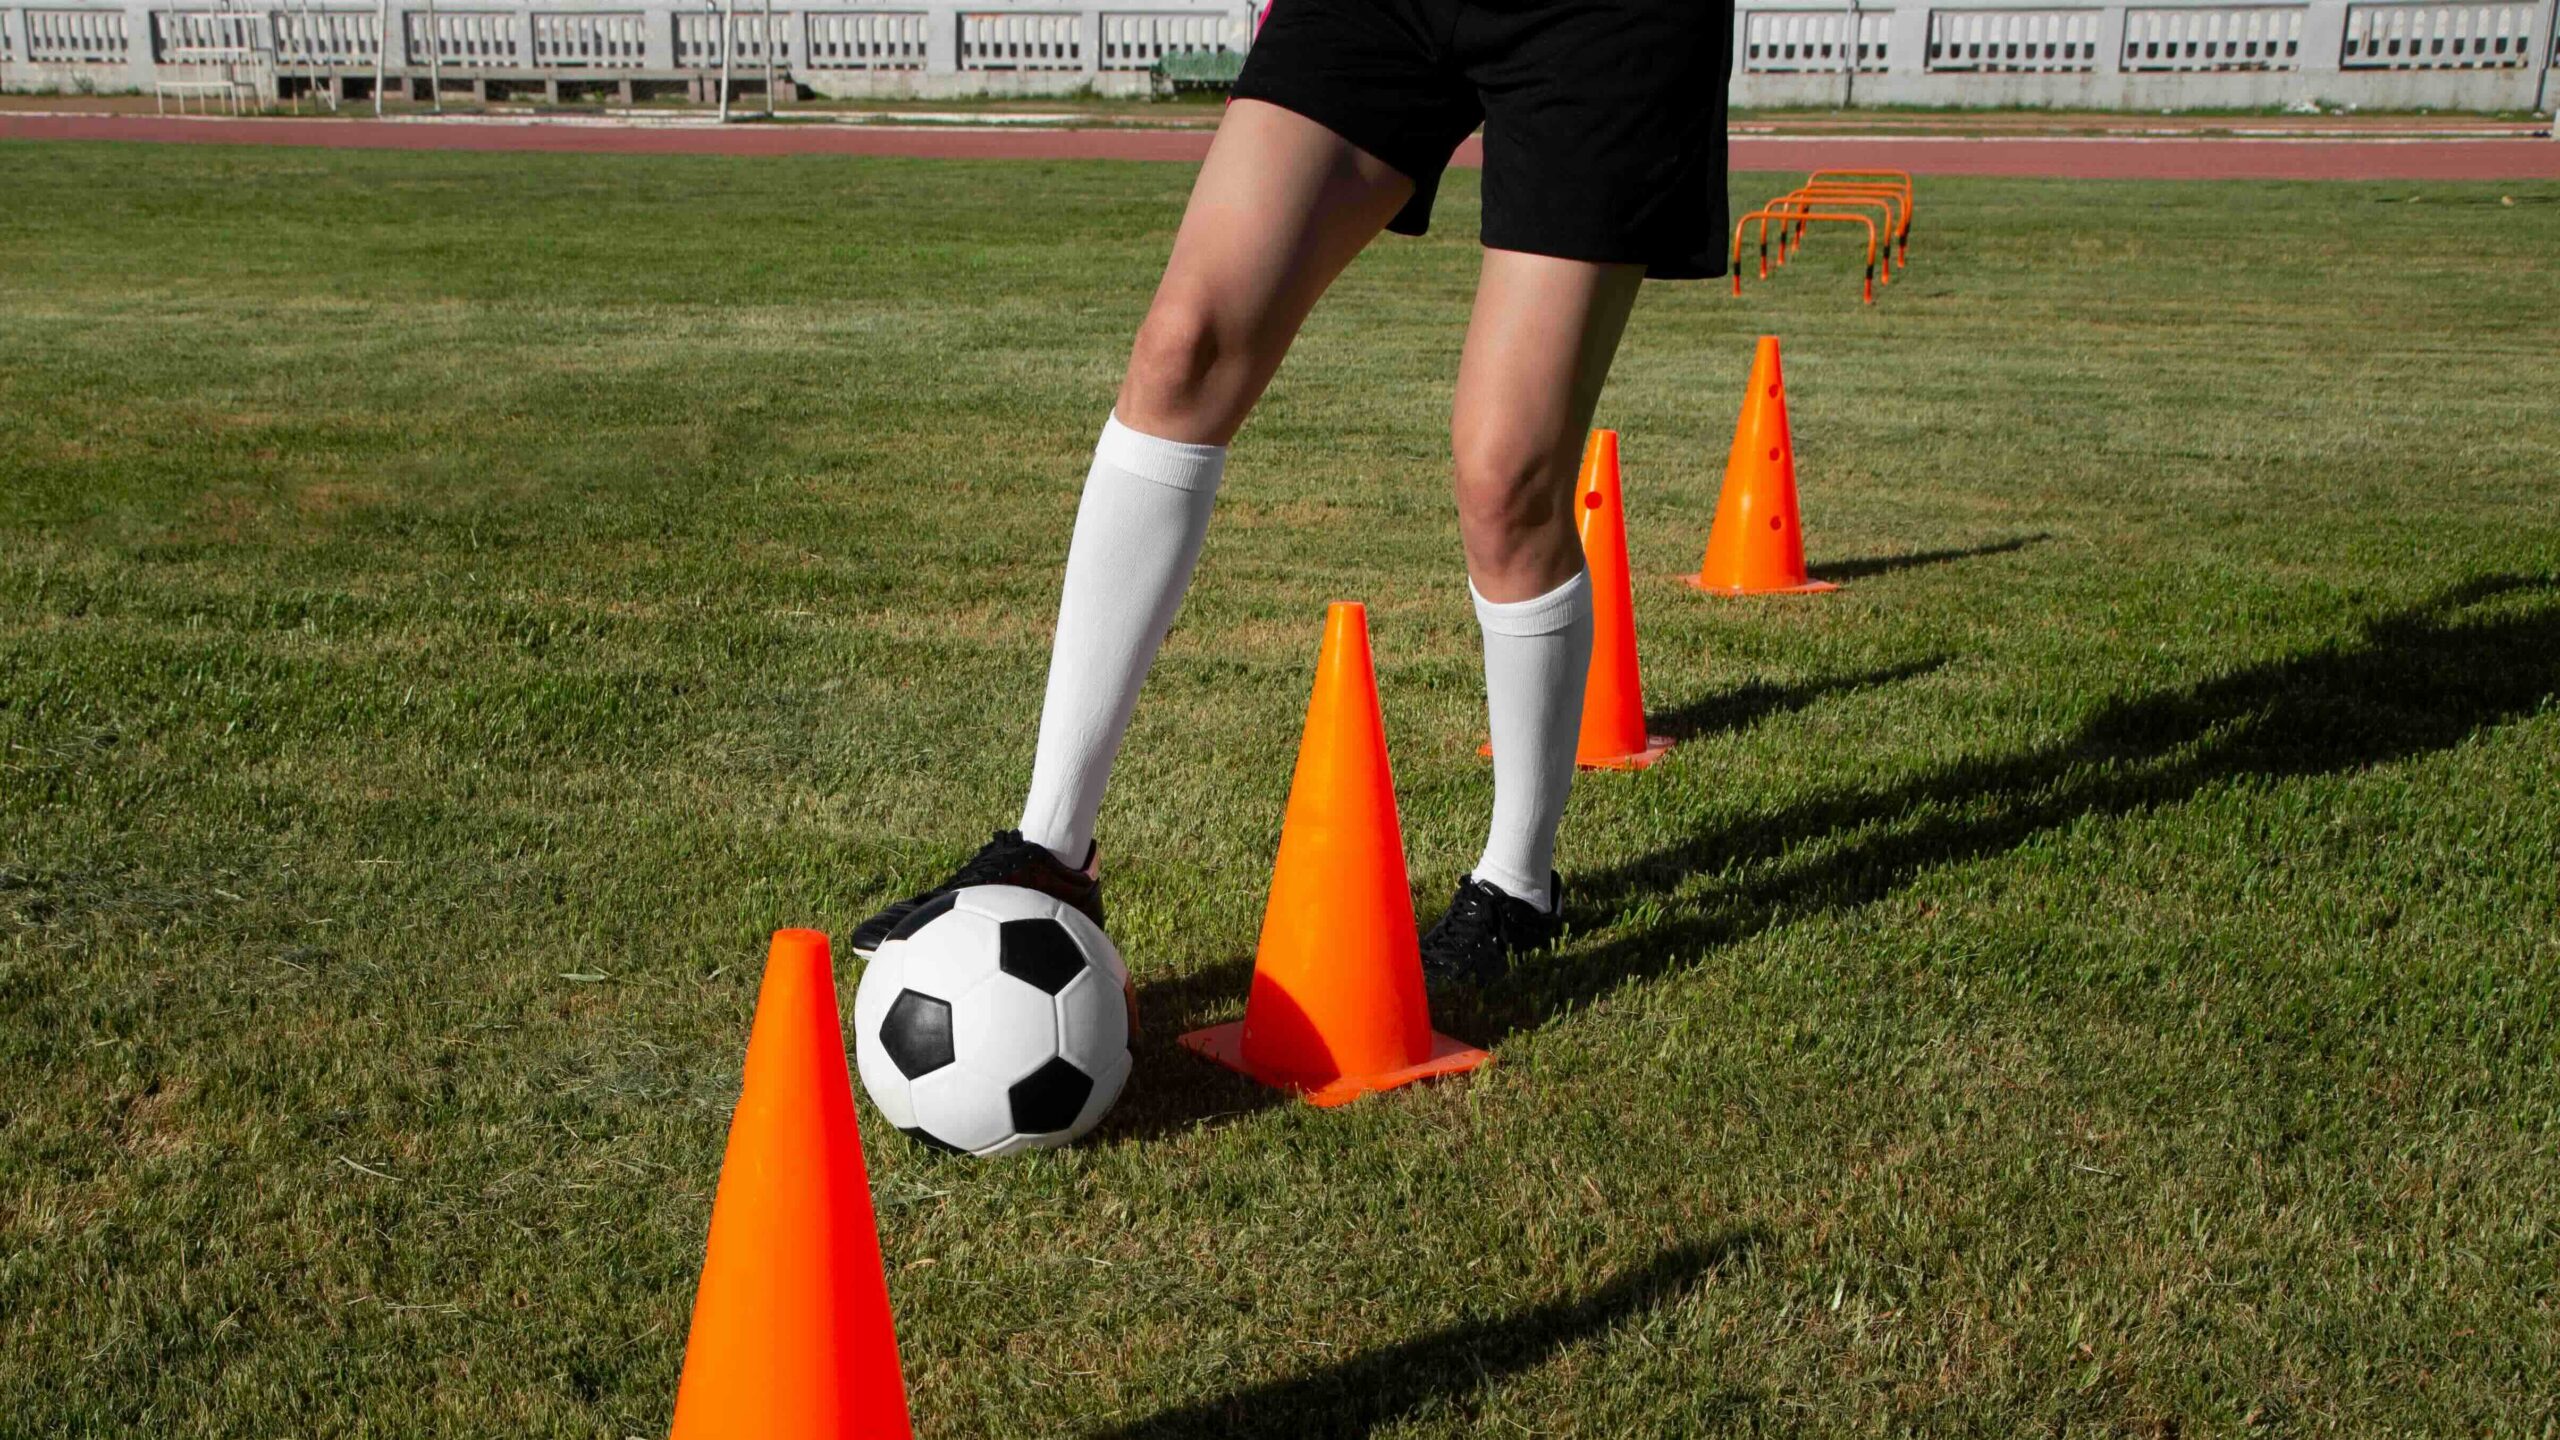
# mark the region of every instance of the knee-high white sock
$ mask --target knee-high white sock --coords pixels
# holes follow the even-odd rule
[[[1149,668],[1178,610],[1201,549],[1227,452],[1224,446],[1182,443],[1143,434],[1121,424],[1114,415],[1104,429],[1085,485],[1068,555],[1032,780],[1020,827],[1026,838],[1047,847],[1071,866],[1087,857],[1107,780]]]
[[[1555,840],[1572,783],[1593,631],[1591,588],[1586,572],[1544,595],[1512,603],[1489,602],[1469,584],[1482,632],[1496,793],[1487,845],[1471,874],[1543,909],[1552,909],[1556,899],[1550,892]]]

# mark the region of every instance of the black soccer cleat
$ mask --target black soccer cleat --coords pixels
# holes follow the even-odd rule
[[[927,908],[942,909],[933,903],[961,889],[982,885],[1016,886],[1042,893],[1072,905],[1100,927],[1105,920],[1095,868],[1099,848],[1089,847],[1084,868],[1069,868],[1044,846],[1026,840],[1018,830],[998,831],[991,840],[941,884],[884,908],[855,928],[848,943],[851,951],[868,960],[905,923]]]
[[[1550,876],[1555,909],[1545,912],[1493,884],[1470,876],[1461,877],[1449,909],[1421,940],[1422,966],[1426,986],[1433,991],[1486,986],[1504,977],[1515,958],[1547,949],[1562,931],[1563,892],[1560,877]]]

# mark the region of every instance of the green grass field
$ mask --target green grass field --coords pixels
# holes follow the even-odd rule
[[[1866,310],[1838,239],[1737,303],[1712,283],[1649,289],[1602,412],[1624,443],[1649,697],[1686,743],[1650,774],[1585,778],[1563,839],[1582,919],[1566,951],[1442,1026],[1500,1053],[1479,1078],[1320,1113],[1271,1099],[1174,1047],[1178,1030],[1237,1014],[1326,600],[1369,602],[1414,878],[1427,921],[1478,843],[1488,800],[1475,641],[1445,489],[1445,406],[1474,272],[1475,177],[1453,174],[1431,239],[1384,244],[1353,269],[1237,447],[1201,579],[1151,685],[1103,820],[1113,910],[1148,1025],[1131,1094],[1092,1143],[1028,1162],[952,1162],[871,1124],[871,1168],[919,1429],[929,1436],[2551,1433],[2560,1423],[2560,407],[2560,187],[1926,182],[1912,270]],[[1190,178],[1181,166],[411,155],[0,144],[0,1418],[0,1433],[54,1436],[648,1436],[664,1432],[765,933],[787,923],[842,930],[1014,817],[1075,489]],[[1753,335],[1784,335],[1814,566],[1848,588],[1822,598],[1710,603],[1675,583],[1701,550]]]

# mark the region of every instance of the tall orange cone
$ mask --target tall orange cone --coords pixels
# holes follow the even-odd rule
[[[1788,424],[1778,338],[1760,337],[1701,571],[1687,581],[1696,589],[1722,595],[1823,592],[1838,586],[1808,578],[1804,560],[1791,436]]]
[[[1472,1070],[1493,1057],[1432,1031],[1422,981],[1418,940],[1363,606],[1342,601],[1331,606],[1293,780],[1244,1019],[1180,1036],[1184,1046],[1272,1086],[1298,1091],[1313,1104],[1328,1106],[1430,1077]]]
[[[912,1435],[848,1071],[826,935],[808,929],[774,934],[746,1055],[743,1091],[732,1120],[675,1410],[671,1440],[869,1440]]]
[[[1594,633],[1576,757],[1579,768],[1645,770],[1673,746],[1673,739],[1649,733],[1643,709],[1625,531],[1617,432],[1603,429],[1591,432],[1577,486],[1576,517],[1593,593]],[[1489,742],[1479,753],[1492,754]]]
[[[1593,596],[1593,643],[1576,758],[1581,767],[1643,770],[1658,760],[1673,745],[1671,738],[1649,734],[1643,707],[1630,572],[1627,555],[1617,432],[1604,429],[1594,431],[1587,447],[1578,497],[1577,519]]]

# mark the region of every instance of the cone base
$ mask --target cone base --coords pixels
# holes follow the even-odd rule
[[[1693,589],[1707,594],[1734,597],[1767,594],[1804,594],[1829,592],[1841,588],[1838,584],[1810,579],[1800,585],[1753,588],[1712,584],[1705,581],[1700,575],[1682,576],[1683,583]]]
[[[1677,743],[1672,737],[1648,735],[1645,749],[1630,754],[1595,758],[1577,754],[1576,767],[1585,770],[1627,770],[1640,771],[1650,767]],[[1478,755],[1490,758],[1494,751],[1489,740],[1479,746]]]
[[[1316,1086],[1298,1079],[1258,1070],[1246,1061],[1242,1047],[1243,1022],[1237,1021],[1182,1034],[1178,1041],[1186,1048],[1268,1086],[1294,1092],[1316,1107],[1337,1107],[1372,1091],[1384,1091],[1428,1079],[1471,1071],[1493,1060],[1492,1054],[1434,1031],[1430,1056],[1414,1065],[1373,1075],[1344,1077]]]
[[[1676,743],[1672,737],[1648,735],[1645,749],[1629,754],[1598,758],[1577,756],[1577,768],[1589,770],[1642,771],[1650,767],[1664,756]]]

